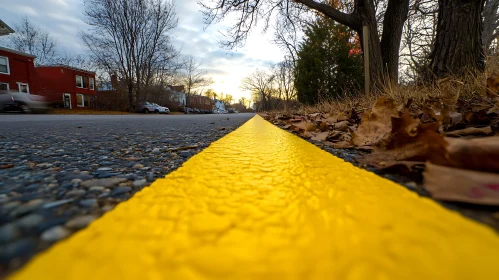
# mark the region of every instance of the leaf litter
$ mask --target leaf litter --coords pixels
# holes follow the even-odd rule
[[[499,136],[495,136],[499,131],[499,83],[493,84],[489,78],[486,94],[480,98],[465,99],[459,97],[463,83],[445,78],[438,83],[442,93],[437,97],[429,97],[424,104],[416,104],[410,99],[404,104],[398,104],[388,96],[381,96],[370,109],[354,108],[339,112],[304,114],[283,114],[276,112],[262,114],[267,120],[304,138],[320,142],[324,145],[339,149],[355,149],[369,152],[356,159],[359,163],[381,169],[412,170],[423,176],[424,187],[434,199],[461,202],[474,204],[499,206]]]

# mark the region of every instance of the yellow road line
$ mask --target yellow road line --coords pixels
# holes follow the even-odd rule
[[[443,208],[431,200],[421,197],[390,181],[353,166],[301,139],[276,127],[257,116],[241,127],[192,158],[176,171],[141,191],[128,201],[121,204],[85,229],[40,255],[12,277],[14,279],[304,279],[496,279],[499,269],[499,236],[490,229]]]

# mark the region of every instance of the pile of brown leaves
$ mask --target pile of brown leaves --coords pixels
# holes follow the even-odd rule
[[[372,151],[357,161],[383,169],[396,167],[411,170],[424,167],[424,187],[437,199],[489,205],[499,205],[499,136],[494,136],[499,130],[499,100],[497,88],[490,86],[486,96],[469,100],[460,99],[454,94],[427,99],[424,104],[415,104],[410,100],[404,104],[397,104],[392,98],[384,96],[378,99],[371,110],[361,109],[351,109],[347,111],[324,114],[318,113],[303,115],[291,115],[272,113],[263,115],[275,124],[292,131],[304,138],[322,142],[335,148],[352,148]]]

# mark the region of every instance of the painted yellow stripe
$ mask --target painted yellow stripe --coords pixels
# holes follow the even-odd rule
[[[160,179],[83,230],[37,257],[11,278],[17,279],[289,279],[497,279],[499,268],[499,237],[490,229],[447,210],[428,199],[423,198],[390,181],[355,167],[301,139],[276,127],[257,116],[237,130],[216,142],[164,179]]]

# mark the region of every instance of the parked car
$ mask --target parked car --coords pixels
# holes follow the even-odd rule
[[[7,112],[12,111],[16,112],[33,113],[46,113],[48,110],[48,104],[43,96],[6,90],[0,90],[0,112]]]
[[[194,108],[193,111],[195,114],[199,114],[200,112],[200,110],[196,108]]]
[[[142,102],[144,103],[139,103],[137,107],[136,108],[136,112],[148,113],[167,114],[171,111],[166,107],[161,106],[157,104],[149,102]]]
[[[187,114],[193,114],[194,113],[193,109],[186,107],[184,107],[184,113]]]
[[[151,103],[156,107],[154,111],[154,113],[162,114],[166,114],[170,113],[170,112],[169,108],[162,106],[159,105],[155,103]]]
[[[148,102],[145,102],[137,104],[136,108],[136,112],[149,113],[154,113],[154,112],[156,108],[152,103]]]

